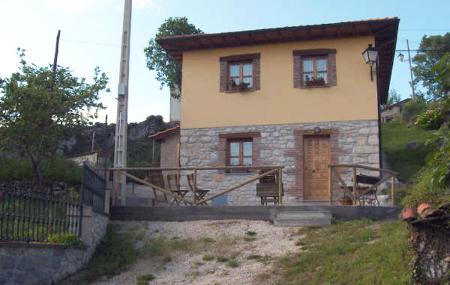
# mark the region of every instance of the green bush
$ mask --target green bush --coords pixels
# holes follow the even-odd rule
[[[403,106],[402,113],[402,120],[406,123],[414,123],[418,115],[422,113],[426,110],[427,106],[426,102],[422,100],[418,99],[414,100],[412,100],[408,102]]]
[[[450,202],[450,132],[446,127],[442,127],[427,143],[428,145],[432,145],[437,149],[427,157],[426,165],[422,169],[417,178],[415,185],[402,202],[404,205],[413,206],[420,202],[426,202],[437,205],[443,203]]]
[[[48,238],[48,242],[50,243],[61,244],[71,246],[81,245],[81,242],[79,238],[76,234],[70,233],[64,233],[60,234],[50,234]]]
[[[28,161],[18,159],[4,158],[0,158],[0,181],[12,181],[16,180],[23,181],[29,181],[34,178],[31,163]]]
[[[430,108],[418,116],[417,115],[416,124],[416,125],[424,129],[433,130],[439,129],[444,120],[443,117],[442,110],[438,108]]]
[[[81,169],[75,162],[62,158],[56,158],[47,162],[43,166],[43,173],[45,182],[49,183],[54,182],[65,182],[74,185],[79,184],[81,180]],[[31,181],[35,179],[31,161],[24,159],[0,158],[0,181]]]
[[[70,160],[62,158],[57,158],[50,161],[45,165],[44,170],[44,177],[46,181],[51,182],[65,182],[69,184],[79,184],[81,180],[81,168],[74,162]]]

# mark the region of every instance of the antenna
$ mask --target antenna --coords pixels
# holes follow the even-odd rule
[[[123,29],[122,36],[120,67],[118,93],[117,113],[115,135],[114,160],[114,168],[123,168],[127,166],[127,145],[128,105],[128,87],[129,79],[130,39],[131,26],[132,4],[132,0],[125,0],[124,7]],[[116,183],[114,191],[116,200],[118,197],[121,205],[125,205],[126,187],[126,177],[116,170],[114,179],[120,184],[120,193],[118,193],[119,190]]]

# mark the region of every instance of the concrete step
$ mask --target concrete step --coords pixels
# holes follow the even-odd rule
[[[285,226],[289,227],[298,226],[323,226],[331,224],[332,216],[331,212],[325,211],[283,211],[278,213],[277,213],[274,219],[274,225],[279,226]]]

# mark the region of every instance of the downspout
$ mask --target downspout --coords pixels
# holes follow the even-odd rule
[[[377,58],[376,75],[377,97],[377,102],[378,122],[378,129],[379,149],[379,168],[383,168],[382,153],[382,144],[381,125],[381,113],[380,102],[381,104],[380,92],[379,79],[378,81],[379,75],[379,57]]]

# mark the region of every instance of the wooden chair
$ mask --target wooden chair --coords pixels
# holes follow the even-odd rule
[[[381,180],[381,178],[374,176],[370,176],[362,174],[358,174],[356,177],[357,189],[356,198],[357,196],[359,204],[363,206],[367,205],[374,206],[381,206],[377,196],[378,192],[377,187]]]
[[[204,199],[206,195],[211,191],[209,190],[196,188],[195,191],[195,197],[196,201],[198,201]],[[188,174],[187,177],[189,187],[193,194],[194,196],[194,174]],[[200,205],[207,205],[207,202],[202,202],[204,203],[200,203]]]
[[[145,180],[147,180],[151,183],[162,188],[166,188],[165,187],[164,179],[162,174],[152,174],[154,175],[147,176]],[[157,192],[158,192],[153,186],[152,188],[154,195],[154,201],[156,202],[161,200],[158,200]],[[164,193],[163,192],[165,202],[168,202],[167,195]]]
[[[167,177],[167,181],[170,191],[175,194],[181,197],[182,198],[184,198],[189,191],[187,190],[181,190],[179,175],[175,174],[168,174]],[[175,198],[173,198],[170,204],[173,205],[173,204],[180,205],[182,201],[182,200]],[[186,204],[185,201],[184,204]]]

